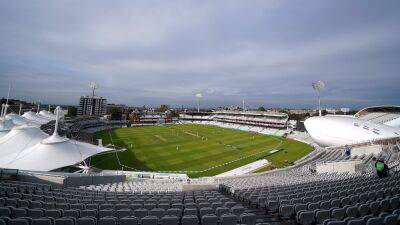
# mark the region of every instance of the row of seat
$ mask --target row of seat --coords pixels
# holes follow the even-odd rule
[[[67,203],[57,203],[37,201],[27,200],[23,199],[7,198],[0,198],[0,206],[4,206],[23,207],[29,208],[62,209],[80,209],[78,210],[87,209],[97,209],[95,210],[110,209],[116,210],[123,209],[130,209],[134,210],[140,208],[145,208],[150,210],[154,208],[162,208],[166,210],[170,208],[178,208],[182,209],[187,208],[197,208],[210,207],[214,208],[225,206],[223,207],[231,208],[238,204],[229,199],[225,202],[219,201],[211,202],[204,202],[196,203],[192,202],[184,204],[180,203],[160,203],[156,204],[150,202],[129,204],[114,204],[116,205],[108,204],[98,204],[92,203],[88,204],[78,203],[71,204]]]
[[[283,188],[276,190],[274,188],[256,189],[252,189],[240,192],[237,192],[233,195],[238,198],[244,200],[250,200],[254,196],[264,196],[271,199],[276,198],[295,198],[308,197],[311,195],[326,194],[330,194],[333,192],[341,192],[345,191],[344,193],[351,191],[359,193],[371,190],[381,189],[387,185],[396,186],[396,184],[400,184],[399,180],[387,181],[386,183],[383,179],[378,185],[370,185],[371,179],[365,178],[363,179],[359,178],[351,181],[347,180],[338,181],[334,182],[325,182],[328,184],[321,184],[315,183],[290,187],[292,189]]]
[[[306,204],[286,205],[281,205],[279,209],[280,215],[284,217],[289,217],[294,214],[304,210],[309,210],[311,211],[321,209],[327,209],[352,206],[359,204],[372,204],[376,207],[377,203],[381,209],[391,209],[393,210],[399,208],[399,199],[396,195],[395,197],[389,197],[385,199],[374,201],[368,200],[370,201],[355,201],[357,200],[352,201],[348,198],[343,198],[340,202],[335,200],[331,201],[324,201],[313,203]]]
[[[396,211],[391,214],[389,213],[382,213],[378,215],[364,215],[366,216],[355,218],[357,217],[349,217],[341,220],[331,219],[325,219],[321,225],[395,225],[399,224],[400,220],[400,214],[399,216],[400,211]]]
[[[24,188],[19,188],[18,183],[14,182],[12,185],[14,190],[5,194],[6,197],[0,198],[0,215],[4,218],[11,218],[10,220],[29,218],[33,220],[48,218],[55,220],[62,218],[72,218],[77,221],[83,218],[92,218],[98,221],[102,221],[106,218],[113,218],[118,221],[124,218],[136,218],[138,223],[145,223],[156,218],[159,224],[167,218],[172,217],[176,218],[179,225],[189,220],[193,222],[188,224],[225,224],[227,225],[240,223],[247,224],[256,224],[256,215],[248,212],[242,205],[223,195],[217,191],[199,191],[176,194],[143,194],[139,197],[150,197],[148,198],[137,198],[140,196],[130,196],[132,201],[120,200],[121,195],[111,195],[100,193],[100,195],[93,195],[93,201],[97,203],[77,203],[65,197],[71,197],[76,190],[62,189],[60,190],[52,189],[52,196],[39,195],[23,193]],[[106,204],[99,200],[99,196],[103,199],[108,199]],[[113,201],[111,205],[108,201]],[[158,197],[156,200],[154,196]]]
[[[368,185],[363,188],[359,188],[358,184],[344,185],[342,187],[342,191],[334,191],[330,188],[325,189],[320,189],[312,192],[308,191],[301,193],[296,194],[296,197],[305,196],[307,197],[296,198],[292,195],[271,196],[265,195],[258,195],[254,194],[249,196],[248,199],[242,198],[243,202],[247,200],[250,204],[256,205],[261,208],[265,208],[274,210],[278,209],[281,204],[285,204],[312,203],[312,202],[316,203],[320,201],[336,201],[342,198],[346,199],[346,197],[356,199],[362,199],[362,201],[373,200],[385,197],[386,196],[391,196],[399,193],[398,185],[400,184],[400,180],[396,181],[392,179],[397,179],[397,176],[384,180],[380,180],[381,184],[375,185]],[[361,185],[367,185],[362,183],[361,183]],[[322,194],[323,191],[326,194]]]
[[[160,218],[165,215],[172,215],[176,216],[180,218],[185,215],[193,215],[201,217],[208,214],[214,214],[220,217],[225,214],[232,214],[239,218],[241,214],[245,213],[245,208],[242,206],[235,206],[230,209],[223,207],[217,207],[215,210],[209,207],[205,207],[200,209],[192,208],[185,208],[184,210],[177,208],[173,208],[166,210],[160,208],[156,208],[149,210],[142,208],[134,210],[126,209],[115,210],[117,211],[107,209],[103,210],[97,210],[89,209],[81,210],[71,209],[67,210],[57,209],[42,209],[38,208],[36,209],[24,208],[4,207],[0,207],[0,216],[8,217],[13,218],[24,217],[28,216],[33,218],[46,217],[59,218],[65,216],[73,217],[75,218],[91,216],[92,217],[99,218],[111,216],[119,218],[130,216],[135,216],[139,218],[144,217],[148,215],[156,216]]]
[[[217,225],[218,223],[221,225],[232,225],[237,224],[236,217],[233,215],[224,215],[219,222],[218,219],[215,215],[206,215],[202,217],[201,221],[199,221],[198,217],[189,215],[185,216],[180,220],[175,216],[167,215],[160,219],[154,216],[147,216],[140,219],[135,217],[125,217],[123,218],[107,217],[97,219],[92,217],[73,218],[69,217],[55,218],[57,219],[46,217],[33,219],[28,217],[22,218],[12,219],[4,217],[0,218],[0,225],[140,225],[196,225],[200,223],[203,225]],[[247,225],[256,225],[256,222],[253,215],[245,214],[241,217],[240,224]]]
[[[351,206],[347,206],[340,208],[336,207],[328,209],[306,210],[300,210],[297,214],[297,221],[302,224],[310,224],[313,222],[321,223],[327,219],[342,220],[346,218],[352,218],[363,217],[367,215],[371,215],[373,216],[378,214],[391,212],[393,210],[390,206],[389,202],[385,200],[378,202],[378,201],[362,204],[358,204]],[[398,210],[396,206],[395,210]],[[290,216],[288,213],[286,216]]]

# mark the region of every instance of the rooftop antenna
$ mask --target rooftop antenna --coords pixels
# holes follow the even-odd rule
[[[319,116],[321,116],[322,115],[321,110],[320,92],[325,86],[325,83],[324,82],[319,80],[320,81],[316,81],[312,83],[313,90],[314,89],[317,93],[318,102],[318,106]]]
[[[200,112],[200,99],[203,97],[201,93],[197,93],[195,96],[197,99],[197,112]]]
[[[95,90],[99,88],[99,85],[98,84],[94,82],[90,82],[89,85],[89,86],[92,90],[92,97],[96,96],[95,95]]]
[[[98,84],[94,82],[90,82],[89,85],[89,86],[92,90],[92,97],[91,108],[90,115],[93,115],[94,113],[95,104],[94,103],[95,90],[99,88],[99,85]]]

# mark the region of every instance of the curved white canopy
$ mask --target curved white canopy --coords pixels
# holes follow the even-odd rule
[[[0,121],[0,132],[4,133],[8,133],[15,125],[12,120],[4,118],[1,118]]]
[[[39,112],[39,115],[43,117],[51,120],[55,120],[56,119],[56,115],[53,114],[53,113],[43,110]]]
[[[36,121],[34,121],[27,119],[26,118],[14,113],[11,113],[6,115],[6,119],[8,119],[12,120],[14,124],[19,125],[27,125],[40,126],[41,124]]]
[[[49,171],[68,166],[75,165],[96,154],[113,150],[106,148],[97,146],[68,139],[69,138],[60,137],[57,133],[59,113],[57,112],[54,132],[52,136],[49,136],[41,131],[39,127],[23,125],[15,128],[5,136],[0,139],[0,167],[18,169],[42,171]],[[29,112],[24,114],[25,116],[33,118],[38,115]],[[55,110],[60,111],[59,107]]]
[[[27,170],[50,171],[67,166],[74,165],[92,156],[102,152],[110,151],[110,149],[89,144],[76,141],[61,137],[56,134],[45,139],[33,146],[18,153],[14,153],[12,161],[1,165],[2,167]]]
[[[304,123],[307,130],[310,135],[317,144],[324,146],[330,146],[351,144],[381,139],[396,137],[400,137],[400,129],[383,124],[379,124],[370,122],[353,117],[345,116],[319,116],[308,118]]]
[[[51,119],[45,118],[31,111],[27,112],[25,112],[22,116],[27,119],[30,120],[35,121],[41,124],[49,123],[47,122],[51,121]]]
[[[27,148],[31,147],[35,145],[44,139],[50,136],[41,131],[39,127],[26,125],[21,125],[14,128],[4,136],[0,138],[0,167],[10,162],[22,151]]]

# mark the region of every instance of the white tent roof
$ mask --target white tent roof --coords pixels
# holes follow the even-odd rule
[[[15,125],[12,120],[4,118],[1,118],[0,121],[0,132],[4,132],[8,133]]]
[[[0,131],[0,138],[6,135],[8,132],[4,132]]]
[[[39,112],[39,115],[43,117],[51,120],[55,120],[56,119],[56,115],[53,114],[53,113],[43,110]]]
[[[61,137],[56,134],[49,137],[29,148],[27,148],[18,153],[13,153],[13,161],[0,165],[0,166],[8,168],[43,171],[50,171],[59,168],[76,164],[96,154],[103,152],[110,151],[110,149],[89,144],[76,141]]]
[[[52,119],[45,118],[31,111],[27,112],[25,112],[22,116],[27,119],[30,120],[35,121],[41,124],[49,123],[48,122]]]
[[[55,125],[55,131],[53,135],[49,136],[40,130],[39,126],[23,125],[14,128],[7,134],[1,137],[0,138],[0,167],[18,169],[42,171],[49,171],[68,166],[75,165],[92,156],[104,152],[110,151],[113,149],[110,149],[72,140],[62,137],[57,134],[58,120],[57,118]],[[24,114],[24,118],[31,119],[38,121],[44,120],[40,116],[32,112],[28,112]],[[60,112],[59,108],[57,108],[57,112]]]
[[[14,113],[11,113],[6,115],[6,119],[8,119],[12,120],[14,124],[19,125],[27,125],[27,124],[35,126],[40,126],[41,124],[36,121],[33,121],[19,115]]]
[[[31,147],[35,145],[44,139],[50,136],[42,132],[39,128],[35,126],[21,125],[14,128],[4,136],[0,138],[0,166],[12,161],[17,156],[14,154],[18,154],[25,149]]]

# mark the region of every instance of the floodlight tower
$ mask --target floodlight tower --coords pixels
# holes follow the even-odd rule
[[[324,82],[319,80],[320,81],[316,81],[312,83],[313,90],[314,89],[317,93],[318,102],[318,106],[319,116],[321,116],[322,115],[321,110],[320,92],[325,86],[325,83]]]
[[[91,82],[90,81],[89,86],[92,90],[92,95],[91,108],[90,115],[92,115],[96,112],[94,111],[95,106],[94,102],[95,90],[99,88],[99,85],[98,84],[94,82]]]
[[[203,97],[201,93],[197,93],[195,96],[197,99],[197,112],[200,112],[200,99]]]

